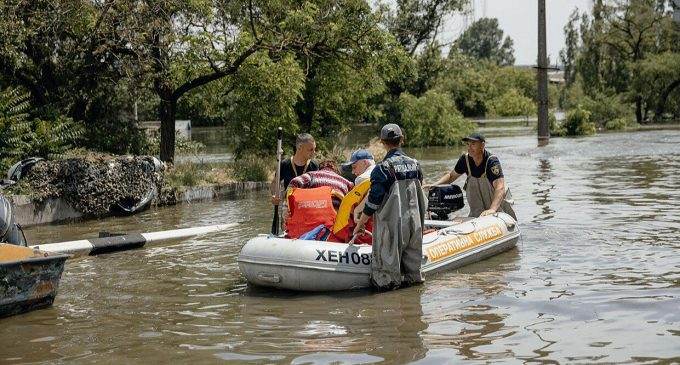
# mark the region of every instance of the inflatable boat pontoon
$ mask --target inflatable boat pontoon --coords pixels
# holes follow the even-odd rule
[[[373,248],[369,245],[357,245],[331,242],[287,239],[271,235],[260,235],[246,242],[239,255],[238,260],[239,268],[249,283],[253,285],[303,291],[333,291],[365,288],[370,286],[370,268]],[[461,223],[449,221],[426,221],[426,226],[438,229],[427,234],[423,237],[423,255],[422,272],[429,273],[457,268],[487,258],[514,247],[521,235],[515,220],[504,212],[467,220]]]

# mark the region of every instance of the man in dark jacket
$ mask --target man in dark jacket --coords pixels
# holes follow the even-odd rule
[[[371,174],[371,186],[364,210],[353,232],[354,236],[363,231],[365,224],[372,215],[374,219],[371,274],[372,284],[380,289],[391,289],[403,284],[414,284],[423,282],[421,271],[423,226],[427,202],[421,187],[423,176],[418,161],[407,156],[400,148],[404,140],[404,136],[400,127],[395,124],[387,124],[381,130],[380,139],[387,152],[383,161],[375,167]]]

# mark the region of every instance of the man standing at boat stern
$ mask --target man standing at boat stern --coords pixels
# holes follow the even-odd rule
[[[510,192],[505,183],[504,175],[498,158],[485,149],[485,137],[479,133],[473,133],[461,140],[467,144],[468,153],[462,155],[458,160],[453,170],[448,172],[432,185],[425,185],[426,190],[432,186],[452,183],[462,175],[466,173],[467,177],[464,188],[470,210],[469,217],[475,217],[489,215],[498,212],[504,212],[516,219],[516,215],[512,207],[513,202]]]
[[[418,161],[407,156],[400,148],[405,138],[399,126],[395,124],[387,124],[382,129],[380,135],[381,142],[388,152],[382,162],[374,168],[371,174],[371,186],[364,210],[352,235],[362,232],[365,224],[372,215],[374,220],[371,273],[372,284],[380,289],[393,289],[403,284],[416,284],[424,282],[421,272],[423,227],[427,201],[421,187],[423,175]]]

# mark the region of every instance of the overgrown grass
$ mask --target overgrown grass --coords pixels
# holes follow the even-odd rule
[[[212,163],[189,163],[171,166],[166,172],[166,184],[171,187],[186,187],[216,185],[223,185],[228,183],[250,181],[263,182],[270,181],[275,165],[273,157],[268,158],[253,156],[240,159],[234,162]]]
[[[239,181],[269,181],[271,174],[275,167],[274,158],[267,158],[259,156],[248,156],[236,161],[232,164],[233,177]]]
[[[175,147],[176,155],[196,155],[201,153],[206,150],[206,146],[200,142],[188,139],[185,137],[177,133],[175,137]],[[144,153],[149,155],[158,156],[160,152],[160,135],[148,138],[148,144],[146,149]]]
[[[173,165],[166,171],[165,180],[167,185],[171,187],[188,187],[208,185],[217,185],[230,183],[236,181],[233,176],[232,163],[185,163],[187,164]]]

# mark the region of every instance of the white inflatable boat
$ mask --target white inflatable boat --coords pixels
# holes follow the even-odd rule
[[[297,240],[283,238],[270,235],[260,235],[246,242],[239,255],[238,260],[239,268],[249,283],[253,285],[303,291],[332,291],[365,288],[370,286],[370,269],[372,254],[371,245],[356,245],[319,241]],[[520,232],[515,220],[505,213],[498,213],[493,215],[471,219],[457,224],[450,221],[426,221],[426,226],[436,228],[436,231],[426,234],[423,239],[423,257],[422,272],[429,273],[452,269],[476,262],[510,249],[515,246],[520,236]]]

